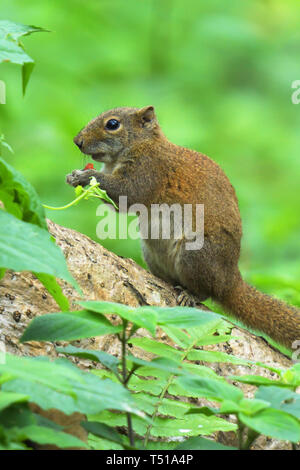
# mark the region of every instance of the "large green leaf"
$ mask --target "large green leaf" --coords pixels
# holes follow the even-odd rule
[[[1,158],[0,159],[0,199],[4,204],[6,211],[25,222],[29,222],[47,230],[47,226],[44,213],[44,210],[34,189],[23,177],[23,176]],[[35,272],[36,275],[56,301],[63,311],[69,308],[68,299],[63,295],[62,290],[54,276],[48,273]],[[6,237],[10,240],[10,234],[5,231],[6,227],[2,227],[2,231]],[[32,246],[32,253],[34,257],[35,250]],[[61,264],[65,265],[65,261],[61,261]],[[29,267],[28,270],[35,271]],[[1,227],[0,229],[0,238],[1,236]],[[56,263],[56,258],[53,263]]]
[[[183,353],[170,346],[151,339],[146,337],[140,338],[135,337],[130,339],[130,343],[156,355],[168,358],[174,361],[180,361],[183,355]]]
[[[11,62],[17,64],[23,65],[25,63],[33,62],[30,56],[25,53],[24,49],[15,42],[11,40],[7,39],[0,39],[0,62]]]
[[[157,314],[150,309],[148,310],[141,307],[136,309],[122,304],[118,304],[110,302],[92,301],[80,301],[79,304],[85,308],[94,312],[104,314],[113,313],[117,314],[122,318],[150,331],[151,335],[155,335],[155,330],[157,319]]]
[[[244,396],[242,391],[236,387],[222,380],[218,380],[210,378],[204,377],[199,377],[195,378],[189,377],[182,377],[178,379],[179,385],[188,390],[194,391],[197,395],[197,396],[206,398],[210,400],[222,401],[227,400],[232,401],[238,403],[242,400]]]
[[[30,396],[18,393],[8,393],[0,390],[0,410],[2,410],[10,405],[15,403],[24,402],[28,401],[29,397]]]
[[[239,413],[239,418],[245,425],[259,433],[282,440],[287,440],[296,443],[300,441],[300,422],[290,415],[282,411],[271,408],[268,408],[252,416],[250,416],[243,413]]]
[[[40,273],[34,273],[36,277],[37,277],[57,303],[60,308],[64,311],[69,310],[70,305],[68,300],[66,296],[64,295],[61,287],[57,281],[55,277],[48,274]]]
[[[192,361],[215,362],[230,363],[235,364],[248,365],[253,363],[247,360],[236,357],[237,356],[230,355],[220,351],[215,351],[195,350],[195,349],[188,353],[187,359]]]
[[[37,419],[36,417],[29,408],[27,403],[21,403],[15,404],[4,409],[0,411],[0,422],[3,427],[7,429],[16,427],[19,428],[26,426],[32,425],[33,424],[37,424]]]
[[[245,375],[241,376],[230,376],[229,379],[243,383],[249,384],[253,385],[258,386],[262,385],[269,386],[277,385],[283,387],[289,387],[289,384],[286,384],[279,380],[269,379],[271,378],[255,375]]]
[[[71,345],[64,348],[60,347],[56,348],[57,352],[78,357],[83,358],[102,363],[106,367],[112,371],[116,374],[118,373],[118,367],[121,361],[116,357],[103,351],[91,350],[80,348],[75,347]]]
[[[44,210],[40,202],[37,194],[35,190],[25,178],[16,170],[1,158],[0,159],[0,199],[3,203],[7,212],[9,212],[25,222],[29,222],[47,230],[47,224],[45,218]]]
[[[83,422],[82,425],[87,431],[97,436],[102,437],[118,444],[123,445],[123,442],[119,433],[117,433],[115,429],[105,424],[99,422],[87,421],[88,422]]]
[[[21,391],[30,397],[30,400],[40,406],[42,409],[47,410],[53,408],[59,409],[68,415],[77,411],[81,410],[81,403],[78,403],[78,400],[69,395],[58,386],[54,388],[50,388],[48,384],[44,384],[43,378],[40,383],[37,377],[33,378],[32,375],[29,379],[19,378],[7,381],[2,387],[3,391],[16,393]],[[85,409],[89,408],[87,405]],[[92,411],[90,408],[88,412]]]
[[[67,312],[62,312],[43,315],[32,320],[22,336],[20,341],[22,342],[34,340],[39,341],[70,341],[83,338],[92,337],[119,332],[123,328],[120,326],[113,326],[105,317],[101,317],[93,312],[81,310],[83,311]]]
[[[197,414],[180,419],[172,419],[157,417],[156,418],[150,433],[152,436],[159,437],[188,436],[209,435],[216,431],[236,431],[237,425],[215,416],[208,416],[201,414]]]
[[[149,309],[156,311],[158,315],[158,324],[161,325],[174,326],[180,328],[189,328],[195,326],[202,326],[216,322],[213,327],[217,327],[218,322],[221,322],[223,317],[216,313],[188,307],[140,307],[144,310]]]
[[[3,386],[5,392],[23,393],[25,390],[31,401],[36,403],[45,409],[56,408],[68,414],[77,411],[86,414],[94,414],[106,409],[112,409],[129,412],[136,414],[141,418],[145,418],[144,412],[140,411],[131,394],[123,386],[108,379],[103,379],[92,373],[83,371],[65,359],[50,361],[46,358],[28,358],[13,356],[7,353],[6,364],[0,364],[0,374],[7,372],[15,379],[6,382]]]
[[[10,437],[21,441],[25,440],[29,440],[35,442],[39,444],[50,444],[55,445],[61,448],[74,447],[83,447],[88,448],[87,444],[82,441],[76,437],[66,433],[47,427],[35,425],[32,425],[21,428],[14,429],[10,431]]]
[[[209,331],[216,330],[219,324],[224,323],[221,315],[212,312],[202,311],[198,309],[186,307],[167,307],[143,306],[136,308],[131,307],[121,304],[115,304],[110,302],[88,301],[77,302],[85,308],[102,314],[113,313],[120,315],[123,318],[139,326],[148,329],[154,336],[156,324],[163,326],[171,327],[184,328],[199,327],[201,337],[201,328],[203,328],[202,335],[207,333],[207,328]]]
[[[175,362],[171,359],[167,359],[162,357],[159,357],[150,361],[148,361],[135,357],[129,354],[127,357],[129,363],[133,364],[137,367],[139,367],[138,374],[143,376],[148,375],[150,376],[155,375],[155,370],[157,369],[166,372],[170,374],[181,375],[185,373],[182,367]]]
[[[0,210],[0,267],[11,269],[15,271],[31,271],[37,273],[43,273],[63,279],[78,289],[77,283],[68,271],[64,256],[60,248],[52,242],[50,234],[45,230],[35,225],[23,222],[7,212]],[[46,289],[48,284],[45,284]]]
[[[292,390],[280,387],[272,386],[264,387],[266,386],[261,386],[256,393],[256,398],[267,401],[269,402],[272,408],[276,408],[291,414],[300,420],[300,394],[292,391]]]
[[[75,381],[80,379],[76,368],[72,368],[64,364],[51,362],[45,358],[41,360],[37,358],[21,357],[15,356],[8,353],[5,356],[5,363],[0,365],[0,374],[9,374],[13,377],[20,378],[31,381],[40,383],[54,389],[59,390],[69,395],[74,395],[70,383],[71,379]],[[21,390],[13,390],[17,393],[24,392]]]
[[[231,450],[238,450],[238,449],[234,447],[226,446],[220,443],[213,440],[210,440],[206,438],[198,437],[191,437],[176,447],[176,450]]]
[[[40,27],[38,27],[31,25],[26,25],[18,23],[13,22],[8,20],[0,20],[0,38],[2,39],[6,39],[9,37],[13,39],[13,40],[17,40],[22,36],[28,35],[33,33],[36,32],[49,32],[49,31]]]
[[[268,408],[271,404],[268,402],[263,400],[253,399],[243,399],[239,401],[224,400],[219,410],[219,413],[224,414],[228,414],[241,412],[247,415],[253,415],[264,409]]]
[[[191,436],[204,435],[209,435],[216,431],[235,431],[237,427],[236,425],[216,416],[207,416],[198,414],[200,415],[189,415],[188,417],[176,419],[171,419],[163,417],[156,417],[151,428],[150,435],[157,437]],[[126,416],[120,414],[112,413],[106,410],[90,418],[94,421],[101,422],[111,426],[122,426],[126,425]],[[147,428],[147,423],[135,415],[132,420],[133,424],[133,428],[139,435],[145,435]]]
[[[24,47],[19,38],[36,32],[49,32],[41,27],[30,26],[12,22],[7,20],[0,20],[0,62],[9,62],[22,65],[23,94],[25,94],[27,84],[33,69],[34,63],[33,59],[24,51]]]

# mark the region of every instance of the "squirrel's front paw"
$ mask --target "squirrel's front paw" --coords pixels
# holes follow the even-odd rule
[[[75,170],[71,172],[73,173],[67,175],[66,178],[66,182],[70,185],[74,187],[79,186],[77,185],[85,186],[90,183],[89,182],[90,178],[92,175],[88,175],[89,171],[79,170]]]

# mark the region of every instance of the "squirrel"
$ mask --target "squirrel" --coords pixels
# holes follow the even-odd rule
[[[154,204],[181,204],[204,205],[204,241],[201,249],[187,250],[184,242],[184,233],[182,239],[142,239],[142,248],[146,263],[153,274],[175,285],[179,285],[193,294],[202,301],[210,297],[247,326],[265,333],[279,343],[291,349],[295,340],[300,340],[300,310],[261,292],[246,283],[242,278],[238,266],[242,228],[238,202],[235,191],[228,178],[218,164],[203,154],[171,143],[164,135],[159,125],[153,106],[146,106],[141,109],[128,107],[117,108],[104,112],[86,125],[73,140],[84,154],[90,155],[95,161],[104,162],[104,168],[101,172],[93,169],[85,170],[75,170],[65,178],[67,183],[75,187],[88,185],[91,177],[95,177],[101,187],[116,204],[119,200],[119,196],[127,196],[129,205],[142,204],[149,209]]]

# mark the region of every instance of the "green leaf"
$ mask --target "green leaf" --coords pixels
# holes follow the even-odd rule
[[[183,353],[170,346],[151,339],[146,337],[142,338],[138,338],[134,337],[129,340],[129,343],[139,347],[147,351],[160,356],[168,358],[176,362],[181,360]]]
[[[37,32],[50,32],[42,28],[15,23],[7,20],[0,20],[0,62],[9,62],[22,65],[22,73],[23,95],[25,94],[26,88],[35,63],[32,58],[25,53],[23,44],[20,41],[20,37],[28,35]]]
[[[81,423],[82,427],[84,427],[88,432],[100,437],[104,438],[110,441],[123,445],[123,442],[120,435],[115,431],[115,429],[105,424],[97,422],[89,421]]]
[[[191,405],[187,403],[173,399],[164,398],[160,403],[158,407],[158,411],[160,415],[171,416],[178,418],[186,418],[186,415],[190,409]]]
[[[52,242],[50,235],[47,231],[37,226],[23,222],[5,211],[0,210],[0,267],[11,269],[15,271],[31,271],[37,273],[45,273],[63,279],[79,290],[77,283],[68,271],[64,256],[59,247]]]
[[[161,325],[173,326],[179,328],[188,328],[198,326],[204,326],[213,322],[217,322],[213,324],[216,325],[224,318],[222,316],[213,312],[205,311],[199,309],[187,307],[143,307],[145,310],[150,309],[156,311],[158,315],[158,324]]]
[[[245,425],[259,433],[264,435],[282,440],[287,440],[296,443],[300,440],[300,422],[288,414],[282,411],[271,408],[268,408],[252,416],[241,413],[239,414],[239,418]]]
[[[294,397],[294,392],[289,389],[281,388],[283,387],[269,386],[260,386],[257,391],[255,395],[256,398],[269,402],[272,408],[280,408],[283,402],[290,399]]]
[[[26,25],[18,23],[13,22],[8,20],[0,20],[0,37],[1,39],[5,39],[9,37],[16,41],[22,36],[29,35],[35,32],[51,32],[43,28],[30,25]]]
[[[20,402],[21,403],[13,404],[0,411],[0,421],[2,426],[7,430],[14,427],[21,428],[29,425],[36,424],[36,420],[35,416],[28,407],[28,404]]]
[[[249,384],[257,386],[264,385],[277,385],[283,387],[289,387],[289,385],[288,384],[284,384],[280,381],[279,380],[277,381],[273,379],[270,379],[266,377],[254,375],[246,375],[242,376],[230,376],[229,379],[231,380]]]
[[[214,400],[219,401],[227,400],[232,401],[238,403],[242,400],[244,396],[242,391],[236,387],[227,383],[223,380],[218,380],[210,378],[203,377],[203,378],[182,377],[178,379],[179,386],[180,385],[187,390],[191,390],[197,393],[197,396],[206,398],[210,400]]]
[[[165,437],[205,435],[209,435],[216,431],[235,431],[237,427],[236,425],[216,416],[194,415],[190,415],[186,417],[177,419],[172,419],[160,417],[156,417],[153,423],[150,434],[156,437]],[[98,421],[113,426],[126,426],[126,416],[105,411],[92,417],[93,421]],[[133,428],[139,435],[145,435],[146,429],[146,423],[139,418],[134,416],[132,420],[133,424]]]
[[[163,325],[161,327],[165,333],[169,336],[174,343],[179,346],[183,349],[187,349],[194,341],[192,337],[188,335],[185,331],[176,327]]]
[[[300,386],[300,363],[296,363],[291,367],[287,370],[282,373],[281,376],[281,382],[288,385],[293,387],[294,388]]]
[[[204,438],[198,437],[193,437],[188,439],[175,448],[177,449],[175,450],[238,450],[237,448],[223,445],[218,442]]]
[[[88,310],[102,314],[118,314],[122,318],[148,330],[153,335],[155,335],[155,331],[157,316],[155,312],[151,310],[147,310],[143,307],[137,309],[121,304],[114,303],[110,302],[90,301],[79,301],[77,303]]]
[[[102,363],[104,366],[111,370],[116,374],[118,374],[118,365],[120,364],[120,360],[116,357],[103,351],[92,350],[88,350],[80,348],[77,348],[70,345],[64,348],[60,347],[56,348],[57,352],[78,357],[84,358]]]
[[[143,360],[138,358],[128,354],[127,360],[131,363],[141,367],[137,370],[139,375],[147,375],[152,376],[155,369],[161,370],[173,374],[180,375],[184,373],[182,367],[178,367],[178,363],[175,362],[170,359],[161,358],[157,358],[150,361]]]
[[[111,204],[118,210],[118,206],[116,204],[108,195],[106,191],[100,188],[100,184],[99,183],[94,176],[90,180],[90,188],[88,188],[86,195],[86,199],[90,199],[89,198],[94,196],[99,198],[102,200],[107,202]]]
[[[223,414],[235,413],[241,412],[247,415],[253,415],[264,409],[268,408],[271,404],[268,402],[263,400],[253,399],[246,399],[244,398],[238,402],[235,402],[227,400],[223,401],[221,406],[219,412]]]
[[[125,315],[130,315],[135,309],[124,304],[117,303],[104,301],[78,301],[77,303],[85,308],[94,312],[104,314],[102,315],[109,314],[116,314],[120,316],[125,318]]]
[[[23,378],[19,378],[8,381],[2,387],[4,391],[11,392],[17,392],[21,391],[30,397],[30,401],[35,403],[45,410],[56,408],[68,415],[77,411],[81,410],[81,404],[71,396],[65,393],[65,391],[60,389],[59,386],[53,388],[49,388],[49,384],[43,384],[44,381],[38,382],[38,377],[33,378],[31,376],[29,381]]]
[[[276,408],[286,412],[300,419],[300,395],[290,390],[282,387],[270,386],[267,387],[261,386],[256,393],[256,398],[269,402],[272,408]]]
[[[87,444],[82,441],[76,437],[66,433],[52,429],[52,428],[35,425],[30,425],[15,431],[16,437],[20,440],[26,440],[28,439],[39,444],[50,444],[55,445],[61,448],[74,447],[81,447],[88,448]]]
[[[69,310],[70,305],[68,300],[66,296],[64,295],[61,287],[58,283],[56,279],[52,276],[48,274],[38,273],[34,273],[35,275],[40,281],[55,300],[58,305],[61,309],[62,311],[66,311]]]
[[[192,361],[215,362],[229,363],[243,365],[248,365],[253,363],[248,360],[242,359],[235,356],[231,355],[218,351],[193,350],[188,354],[187,359]]]
[[[123,413],[113,413],[107,410],[105,410],[100,413],[94,414],[93,416],[89,416],[89,420],[96,422],[100,422],[112,427],[127,426],[127,416]],[[146,421],[141,419],[137,416],[132,416],[132,420],[133,426],[134,431],[143,436],[146,432],[148,423]]]
[[[25,179],[21,174],[1,158],[0,159],[0,199],[3,203],[7,212],[9,212],[24,221],[29,222],[47,230],[47,223],[46,223],[44,210],[40,202],[37,194],[35,190]]]
[[[17,64],[22,65],[26,63],[32,63],[33,61],[30,56],[25,53],[24,49],[15,42],[9,39],[0,39],[0,62],[8,62]]]
[[[240,406],[238,402],[236,402],[229,400],[224,400],[221,405],[220,410],[219,408],[219,413],[226,414],[236,414],[241,411],[240,408]]]
[[[192,414],[203,414],[207,416],[209,416],[214,415],[219,413],[219,409],[210,407],[203,406],[198,408],[195,407],[191,407],[189,411],[186,413],[187,415]]]
[[[124,449],[123,445],[121,445],[103,438],[101,438],[95,435],[91,434],[89,434],[88,439],[88,443],[92,451],[93,450],[124,450]]]
[[[26,395],[18,393],[8,393],[0,390],[0,410],[2,410],[7,407],[14,403],[25,402],[29,399],[28,395]]]
[[[22,85],[23,95],[25,95],[26,89],[31,75],[35,65],[34,62],[27,62],[23,64],[22,71]]]
[[[239,339],[239,337],[228,334],[229,335],[209,335],[205,336],[202,338],[197,342],[197,346],[211,345],[218,344],[226,342],[228,342],[235,339]]]
[[[114,326],[105,318],[91,312],[82,310],[82,311],[67,312],[47,314],[36,318],[32,320],[20,339],[21,342],[32,341],[70,341],[78,339],[98,336],[107,334],[116,333],[122,330],[122,326]]]
[[[236,425],[216,416],[206,416],[202,414],[195,414],[181,419],[172,419],[156,417],[150,435],[157,437],[191,436],[205,435],[209,435],[216,431],[234,431],[237,427]]]
[[[106,409],[111,409],[129,412],[138,415],[142,420],[147,419],[144,413],[140,411],[132,395],[123,386],[108,379],[103,379],[92,373],[83,371],[65,359],[60,359],[52,362],[45,358],[30,358],[18,357],[7,354],[6,364],[0,365],[0,373],[8,371],[15,379],[3,385],[6,392],[11,391],[16,392],[25,391],[30,396],[30,400],[36,403],[45,409],[56,408],[68,414],[77,411],[86,414],[94,414]]]
[[[76,369],[72,369],[56,362],[56,364],[47,360],[40,360],[36,358],[20,357],[6,353],[6,359],[5,364],[0,364],[0,373],[9,374],[13,377],[19,377],[31,381],[36,381],[45,385],[51,388],[58,389],[61,391],[71,395],[73,394],[69,379],[78,380],[78,374]]]
[[[299,394],[295,394],[293,399],[292,399],[290,403],[285,403],[280,406],[281,410],[294,416],[300,420],[300,398]]]

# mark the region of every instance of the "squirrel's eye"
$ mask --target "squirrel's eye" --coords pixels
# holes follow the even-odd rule
[[[112,119],[108,120],[105,126],[106,129],[111,130],[115,130],[119,128],[120,124],[120,122],[116,119]]]

